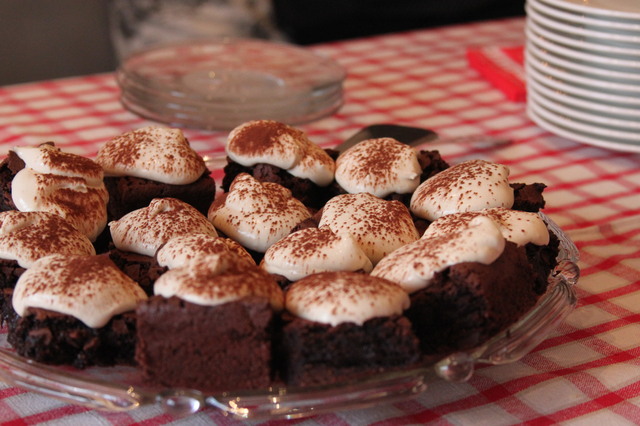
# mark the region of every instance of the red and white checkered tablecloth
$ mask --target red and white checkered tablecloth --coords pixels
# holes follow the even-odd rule
[[[445,137],[488,135],[509,138],[511,144],[471,143],[433,143],[451,164],[476,156],[509,165],[513,181],[546,183],[547,214],[566,231],[580,249],[582,276],[578,286],[579,304],[564,323],[543,343],[520,361],[508,365],[480,367],[467,383],[434,382],[425,393],[407,401],[296,420],[301,424],[422,424],[432,422],[443,424],[506,424],[521,423],[640,424],[640,155],[607,150],[571,141],[544,131],[527,118],[525,104],[510,101],[468,65],[465,54],[469,47],[523,45],[524,20],[519,18],[387,35],[315,46],[315,50],[331,56],[347,68],[346,103],[336,115],[300,127],[322,146],[334,145],[363,126],[384,121],[432,128]],[[124,110],[118,102],[119,90],[111,74],[32,83],[0,88],[0,153],[16,145],[30,145],[51,139],[66,150],[92,156],[102,142],[125,131],[150,123]],[[174,419],[154,405],[125,413],[106,413],[72,405],[5,385],[0,387],[0,419],[10,425],[29,425],[51,422],[57,425],[96,424],[234,423],[213,409],[184,419]],[[185,130],[194,147],[203,154],[221,154],[226,133]]]

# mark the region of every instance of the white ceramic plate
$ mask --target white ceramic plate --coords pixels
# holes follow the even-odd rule
[[[546,62],[565,70],[569,70],[588,77],[625,84],[640,84],[640,72],[633,73],[617,71],[591,66],[569,59],[539,48],[531,42],[526,42],[526,50],[532,53],[542,61]]]
[[[640,23],[629,23],[622,21],[614,21],[595,18],[578,12],[573,12],[565,9],[561,9],[545,4],[540,0],[530,0],[526,3],[538,12],[542,13],[560,23],[564,23],[578,26],[584,28],[589,28],[597,32],[626,34],[632,36],[640,34]]]
[[[551,88],[572,94],[573,95],[607,103],[614,106],[621,106],[629,108],[640,108],[640,97],[636,96],[627,96],[619,94],[613,94],[594,88],[578,85],[574,83],[567,83],[547,74],[537,71],[535,67],[527,66],[526,71],[529,76],[535,80],[542,83]]]
[[[540,47],[566,57],[576,60],[586,62],[595,66],[627,72],[640,72],[640,60],[633,60],[619,59],[610,57],[606,57],[602,55],[589,54],[565,47],[559,45],[551,42],[527,28],[526,33],[527,39],[531,40]]]
[[[532,96],[527,102],[528,107],[533,108],[538,115],[555,124],[580,133],[594,136],[604,140],[610,140],[623,141],[627,143],[640,144],[640,132],[627,131],[600,126],[584,122],[577,119],[568,117],[557,112],[549,110],[538,103]]]
[[[640,42],[640,34],[626,34],[614,33],[589,29],[579,26],[562,23],[561,21],[549,17],[539,12],[527,4],[526,10],[529,17],[534,17],[540,23],[556,31],[567,34],[571,34],[582,38],[596,42],[615,44],[632,48],[637,47]]]
[[[549,121],[537,113],[537,108],[534,103],[528,103],[527,114],[537,125],[546,130],[557,135],[577,142],[609,149],[630,152],[640,153],[640,143],[636,143],[625,141],[620,141],[609,138],[602,138],[588,134],[584,134],[567,128]]]
[[[636,84],[625,84],[609,81],[603,78],[591,78],[579,75],[568,71],[558,66],[554,63],[545,61],[540,59],[532,52],[528,52],[528,61],[539,71],[551,75],[562,81],[572,84],[574,83],[595,89],[602,89],[613,92],[614,94],[625,93],[631,94],[636,93],[640,96],[640,83]]]
[[[593,54],[603,54],[607,56],[614,56],[623,59],[628,59],[633,60],[640,59],[640,36],[638,42],[633,45],[637,47],[625,47],[616,43],[604,43],[593,38],[587,38],[566,33],[560,33],[554,30],[549,29],[539,23],[539,16],[533,12],[528,14],[527,25],[532,31],[550,41],[552,41],[564,46],[570,46],[578,51],[582,51]]]
[[[605,103],[590,100],[574,96],[570,94],[560,91],[551,89],[532,79],[527,80],[527,88],[528,92],[533,91],[542,94],[546,97],[566,105],[569,105],[577,109],[585,110],[608,116],[615,118],[629,119],[637,121],[640,121],[640,108],[628,108],[612,106]]]
[[[638,134],[640,143],[640,132],[637,132],[640,128],[640,121],[636,120],[627,120],[601,115],[590,113],[580,109],[564,105],[553,100],[546,98],[541,94],[533,90],[528,92],[527,96],[532,98],[532,101],[551,112],[553,112],[568,118],[590,123],[596,126],[601,126],[605,129],[617,131],[636,131]]]
[[[578,12],[598,16],[605,17],[609,19],[617,19],[640,22],[640,2],[636,0],[547,0],[540,0],[540,1],[562,8],[564,8]]]

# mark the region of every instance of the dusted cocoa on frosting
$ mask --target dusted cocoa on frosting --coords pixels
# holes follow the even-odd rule
[[[139,286],[122,272],[105,256],[60,255],[56,254],[41,258],[22,274],[17,283],[13,295],[13,305],[19,316],[27,315],[29,308],[40,308],[72,316],[78,319],[88,326],[94,328],[102,327],[115,315],[134,310],[138,302],[148,298]]]
[[[16,260],[21,267],[28,268],[39,258],[52,254],[60,254],[69,255],[74,254],[95,255],[94,247],[89,239],[61,217],[55,214],[46,212],[30,212],[8,211],[0,213],[0,259]]]
[[[252,296],[259,296],[268,300],[274,310],[282,310],[284,297],[281,289],[273,278],[267,273],[258,267],[249,265],[246,260],[237,255],[229,252],[199,257],[187,266],[171,269],[162,275],[154,284],[154,294],[169,298],[174,296],[191,303],[207,306],[214,306]]]
[[[441,217],[432,223],[427,229],[422,238],[432,238],[436,235],[445,235],[454,232],[458,229],[468,227],[470,222],[475,218],[479,216],[485,216],[493,220],[500,230],[507,241],[511,241],[515,243],[519,246],[523,246],[530,243],[540,246],[549,244],[549,232],[544,222],[538,214],[527,212],[517,211],[498,207],[474,212],[469,212],[446,215]]]
[[[240,245],[236,242],[228,238],[217,237],[206,234],[190,234],[188,235],[183,235],[172,238],[157,251],[156,256],[157,261],[160,266],[172,269],[179,267],[186,266],[204,256],[231,253],[233,253],[246,260],[250,264],[255,266],[255,262],[249,253]]]
[[[466,262],[479,263],[487,265],[496,260],[503,252],[505,245],[505,240],[497,226],[491,219],[485,216],[478,216],[470,221],[464,226],[445,234],[440,234],[424,238],[402,247],[393,252],[381,260],[372,271],[371,275],[381,277],[397,283],[408,292],[412,293],[428,286],[435,274],[450,266]]]
[[[393,193],[402,194],[413,192],[419,185],[422,171],[416,152],[409,146],[391,138],[380,138],[362,141],[341,154],[336,161],[335,179],[340,186],[349,193],[368,192],[378,197],[383,198]]]
[[[318,227],[326,226],[336,233],[348,233],[352,236],[374,265],[387,254],[402,246],[418,239],[419,235],[408,209],[400,201],[386,201],[368,193],[361,193],[357,194],[345,194],[334,197],[325,204]]]
[[[482,160],[470,160],[451,167],[426,180],[413,193],[410,206],[412,213],[421,218],[433,221],[439,217],[447,214],[480,210],[493,207],[511,208],[514,202],[514,192],[508,181],[509,171],[508,167]]]
[[[96,158],[96,162],[101,165],[108,176],[132,176],[175,185],[183,185],[193,183],[201,177],[207,168],[204,161],[191,147],[180,129],[176,129],[150,126],[125,133],[110,140],[101,147]]]
[[[15,147],[14,152],[24,161],[25,167],[16,174],[12,180],[11,195],[16,208],[21,211],[45,211],[58,214],[67,220],[77,229],[88,237],[91,241],[95,241],[106,225],[107,217],[106,205],[108,200],[108,194],[103,182],[103,173],[101,167],[90,159],[77,155],[63,152],[51,144],[44,144],[37,147]]]
[[[308,179],[320,186],[327,186],[333,181],[335,168],[335,164],[332,158],[322,149],[309,140],[305,133],[285,124],[269,120],[259,120],[245,123],[232,130],[229,135],[226,147],[226,152],[230,159],[244,166],[253,166],[259,163],[270,164],[286,170],[294,176]]]
[[[213,236],[218,236],[214,226],[199,212],[193,207],[179,200],[172,198],[159,198],[151,201],[150,206],[128,213],[119,220],[110,222],[109,225],[114,245],[119,249],[149,256],[154,256],[158,248],[172,238],[180,235],[200,233],[204,233]]]
[[[349,322],[361,325],[366,321],[373,318],[400,315],[408,308],[410,303],[408,294],[396,284],[387,280],[364,274],[351,272],[325,272],[308,276],[292,284],[287,291],[285,298],[285,309],[296,316],[307,320],[335,326],[342,323]]]
[[[214,224],[216,228],[248,249],[263,253],[274,243],[290,233],[296,225],[311,216],[307,208],[298,200],[292,197],[291,191],[277,184],[259,181],[244,172],[235,178],[228,193],[218,198],[211,206],[208,213],[209,220]]]
[[[346,233],[336,234],[327,227],[322,228],[308,228],[292,233],[274,244],[267,250],[260,266],[269,273],[281,275],[291,281],[296,281],[310,274],[328,271],[359,271],[370,272],[373,266],[369,259],[350,234]]]

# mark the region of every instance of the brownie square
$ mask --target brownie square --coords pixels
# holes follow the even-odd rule
[[[36,308],[30,308],[28,314],[22,317],[14,313],[8,321],[9,330],[7,340],[15,349],[18,354],[41,363],[71,365],[77,368],[83,368],[94,365],[103,366],[111,366],[121,364],[126,364],[130,365],[134,363],[136,318],[132,312],[114,316],[104,327],[98,328],[89,327],[79,320],[71,316]]]
[[[12,302],[13,290],[19,278],[26,269],[20,266],[16,260],[0,259],[0,326],[7,322],[14,312]]]
[[[153,295],[153,286],[155,281],[168,269],[159,265],[154,257],[144,255],[112,248],[108,253],[109,257],[117,267],[133,280],[140,285],[147,295]]]
[[[136,350],[136,360],[142,370],[144,379],[153,384],[170,387],[185,387],[211,392],[267,388],[272,382],[272,329],[274,318],[273,312],[268,301],[258,297],[250,297],[216,306],[203,306],[187,302],[175,297],[167,298],[155,296],[139,305],[137,310],[138,322],[138,344]]]
[[[481,344],[516,321],[536,303],[538,296],[534,271],[529,261],[524,247],[517,247],[513,242],[507,242],[503,254],[490,265],[473,262],[457,264],[435,274],[434,279],[429,286],[411,294],[411,305],[405,315],[410,319],[420,340],[423,354],[443,354],[475,347]]]
[[[215,196],[215,183],[208,170],[200,178],[191,184],[183,185],[174,185],[131,176],[115,177],[105,177],[104,182],[109,194],[109,201],[107,207],[109,218],[115,220],[134,210],[145,207],[155,198],[175,198],[190,204],[206,216],[209,207]]]
[[[419,343],[411,328],[411,324],[404,316],[398,316],[370,319],[360,326],[353,323],[342,323],[335,326],[310,321],[285,314],[280,347],[280,352],[284,362],[281,367],[284,381],[291,386],[308,386],[328,384],[361,378],[374,373],[411,364],[419,360]]]

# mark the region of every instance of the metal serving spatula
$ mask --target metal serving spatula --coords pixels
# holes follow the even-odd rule
[[[373,124],[365,127],[334,148],[336,151],[342,152],[364,140],[386,137],[393,138],[408,145],[415,146],[438,139],[438,135],[433,130],[428,129],[392,124]]]

